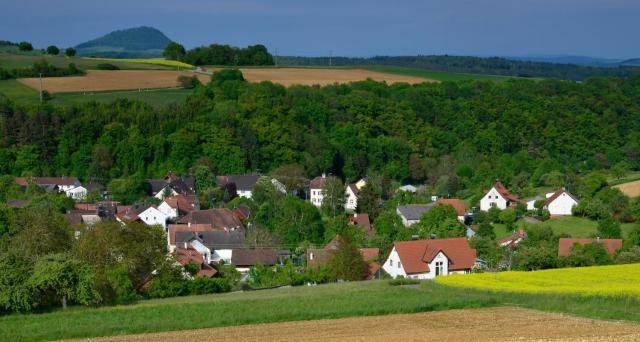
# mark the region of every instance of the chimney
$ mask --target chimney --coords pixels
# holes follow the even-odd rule
[[[186,240],[184,243],[184,249],[188,249],[188,246]]]

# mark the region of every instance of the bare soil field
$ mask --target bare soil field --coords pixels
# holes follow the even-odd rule
[[[245,79],[251,82],[271,81],[285,86],[296,85],[328,85],[336,83],[346,83],[364,80],[370,78],[376,81],[383,81],[390,84],[400,82],[405,82],[410,84],[414,84],[426,82],[436,82],[435,80],[418,77],[392,74],[360,69],[324,69],[302,68],[247,68],[241,70]],[[220,69],[210,68],[209,71],[215,71]]]
[[[613,187],[619,189],[627,196],[632,198],[640,196],[640,180],[636,180],[638,181],[634,181],[617,185]]]
[[[78,92],[86,92],[160,88],[168,88],[178,86],[177,77],[181,75],[191,76],[195,73],[167,70],[89,70],[85,76],[62,77],[55,77],[43,78],[43,88],[51,93]],[[40,86],[40,82],[39,78],[23,78],[18,81],[34,89],[38,90]],[[196,74],[202,82],[208,82],[210,79],[210,75]]]
[[[640,325],[629,323],[588,319],[565,315],[518,308],[492,308],[490,309],[476,309],[454,310],[424,313],[361,317],[262,324],[184,331],[118,336],[94,339],[96,341],[284,341],[455,341],[512,341],[516,340],[535,341],[640,341]]]

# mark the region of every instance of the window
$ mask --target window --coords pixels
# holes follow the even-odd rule
[[[436,266],[435,268],[436,272],[436,276],[442,275],[443,273],[443,262],[441,261],[437,261],[435,265]]]
[[[309,255],[309,259],[312,260],[314,259],[314,254],[311,252]]]
[[[401,262],[398,262],[397,267],[399,269],[401,269]]]
[[[393,266],[393,261],[391,258],[389,261],[390,266]]]

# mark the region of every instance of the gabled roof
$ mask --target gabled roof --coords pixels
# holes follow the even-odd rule
[[[498,182],[495,183],[494,187],[499,194],[506,200],[514,202],[518,202],[520,201],[518,197],[510,193],[507,189],[502,183],[498,181]]]
[[[227,249],[239,249],[244,247],[244,232],[238,231],[231,231],[227,232],[223,231],[204,231],[202,232],[180,231],[175,232],[175,239],[176,245],[185,242],[190,242],[196,240],[200,241],[203,245],[212,250]]]
[[[552,195],[545,200],[544,205],[545,206],[547,206],[557,199],[564,193],[576,202],[578,202],[578,199],[576,198],[571,194],[563,188],[556,190]]]
[[[496,243],[500,246],[515,246],[520,243],[520,241],[526,238],[526,233],[525,231],[521,229],[506,237],[496,240]]]
[[[356,213],[352,215],[349,215],[348,220],[350,224],[354,225],[358,225],[364,227],[366,232],[372,231],[371,223],[370,222],[369,215],[366,213]]]
[[[463,202],[458,199],[452,198],[454,199],[439,199],[436,201],[436,205],[449,205],[453,206],[456,211],[458,217],[459,216],[464,216],[465,214],[465,207],[463,203]]]
[[[436,203],[430,203],[428,204],[417,204],[401,205],[397,207],[397,209],[403,217],[407,220],[420,220],[421,216],[433,207]]]
[[[443,239],[420,240],[404,241],[398,241],[394,243],[394,247],[400,258],[404,269],[407,274],[429,272],[429,263],[441,252],[447,256],[449,263],[449,270],[454,271],[468,269],[472,268],[476,260],[476,250],[470,247],[466,238],[447,238]]]
[[[310,189],[323,189],[327,180],[326,175],[322,174],[324,175],[316,177],[310,181]]]
[[[216,181],[217,185],[221,187],[225,186],[230,183],[235,184],[236,190],[239,191],[252,191],[260,176],[256,174],[251,174],[247,175],[225,175],[216,177]]]
[[[206,224],[204,225],[194,224],[190,225],[184,224],[168,224],[168,236],[170,245],[176,245],[176,232],[197,232],[212,231],[211,226]]]
[[[251,217],[251,210],[248,206],[244,204],[241,204],[236,207],[235,207],[233,211],[236,216],[241,220],[245,220]]]
[[[558,252],[558,256],[568,256],[574,244],[578,244],[583,245],[594,243],[601,243],[605,249],[609,254],[613,254],[617,251],[622,248],[623,241],[620,239],[601,239],[579,238],[560,238],[559,241]]]
[[[175,253],[176,258],[181,265],[186,266],[189,262],[193,262],[200,266],[200,269],[196,275],[197,276],[212,278],[218,271],[206,263],[203,256],[191,245],[187,245],[185,249],[185,246],[176,248]]]
[[[201,224],[209,224],[213,230],[224,230],[245,229],[238,217],[237,218],[231,210],[224,208],[212,208],[214,209],[200,210],[194,210],[190,212],[178,221],[178,223]]]
[[[350,189],[353,194],[357,197],[359,196],[359,194],[360,190],[357,187],[355,183],[352,183],[347,185],[347,188]]]
[[[232,252],[231,263],[236,266],[254,266],[259,263],[259,264],[271,266],[277,264],[278,260],[278,251],[275,249],[234,249]]]
[[[185,178],[177,177],[173,172],[169,172],[164,178],[160,179],[148,179],[144,182],[148,184],[148,189],[151,195],[154,195],[161,191],[168,186],[176,192],[176,193],[181,194],[194,195],[194,190],[193,190],[195,182],[193,178]]]
[[[182,213],[187,213],[196,210],[197,196],[193,195],[178,194],[178,195],[165,198],[164,202],[170,207],[177,210]]]
[[[73,185],[80,184],[80,183],[77,177],[69,177],[63,176],[61,177],[32,177],[28,178],[18,177],[17,176],[15,180],[18,185],[25,186],[28,184],[29,179],[35,183],[41,186],[48,185],[69,186]]]

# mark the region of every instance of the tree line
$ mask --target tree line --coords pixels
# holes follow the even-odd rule
[[[248,46],[245,48],[240,48],[222,44],[212,44],[208,46],[202,46],[186,51],[183,46],[175,42],[171,42],[166,47],[164,51],[163,56],[168,59],[182,61],[194,65],[234,65],[255,66],[274,65],[274,57],[270,54],[265,46],[260,44]]]

